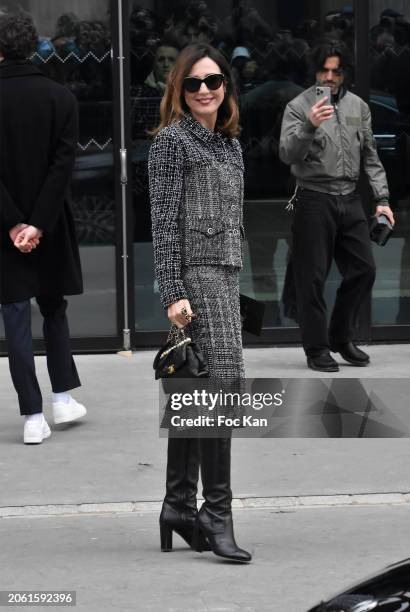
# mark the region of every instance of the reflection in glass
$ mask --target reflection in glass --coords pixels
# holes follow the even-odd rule
[[[84,295],[70,297],[70,324],[72,336],[83,336],[116,335],[115,224],[115,207],[113,161],[111,48],[109,0],[85,0],[75,5],[75,12],[72,11],[73,3],[69,1],[27,0],[22,7],[32,14],[39,34],[37,50],[30,58],[46,75],[69,88],[78,100],[80,136],[71,189],[71,201],[79,240],[85,288]],[[41,317],[33,300],[33,334],[41,337]],[[19,10],[21,2],[6,2],[9,10]]]
[[[147,159],[151,140],[147,132],[159,123],[159,107],[167,73],[180,49],[192,42],[208,42],[224,52],[231,63],[240,104],[242,133],[240,138],[243,149],[245,165],[245,209],[246,239],[241,286],[242,292],[267,302],[265,327],[288,327],[297,325],[283,304],[287,264],[289,256],[291,216],[283,209],[295,187],[288,168],[279,160],[278,145],[282,116],[287,103],[312,83],[307,59],[311,47],[322,37],[341,40],[353,49],[354,16],[350,5],[335,12],[333,2],[297,2],[253,0],[223,3],[210,0],[189,0],[185,2],[146,2],[144,8],[136,4],[130,14],[132,136],[133,140],[133,201],[135,216],[134,242],[135,274],[136,330],[167,329],[168,322],[160,306],[154,279],[147,174]],[[332,270],[328,299],[333,300],[338,274]]]
[[[396,225],[393,236],[386,247],[382,248],[375,246],[374,250],[377,266],[377,277],[373,292],[372,308],[373,324],[380,325],[410,325],[410,319],[410,170],[410,25],[409,20],[410,14],[404,15],[400,8],[405,9],[405,2],[378,2],[376,7],[371,7],[370,22],[371,93],[370,102],[373,118],[373,127],[380,157],[387,172],[391,196],[391,203],[396,219]]]

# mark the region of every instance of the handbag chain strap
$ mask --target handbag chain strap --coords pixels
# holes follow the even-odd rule
[[[184,340],[186,339],[185,332],[183,328],[179,328],[175,325],[173,324],[170,329],[167,340],[168,342],[172,342],[173,345],[177,345],[180,341],[180,340]]]
[[[172,345],[166,350],[161,353],[161,359],[163,359],[169,354],[177,348],[183,346],[183,345],[191,343],[191,338],[187,337],[184,338],[184,339],[177,343]]]
[[[185,335],[185,332],[183,328],[179,328],[174,325],[172,325],[169,332],[167,342],[171,342],[171,346],[168,349],[161,353],[161,359],[163,359],[176,348],[185,344],[189,344],[191,342],[191,338]]]

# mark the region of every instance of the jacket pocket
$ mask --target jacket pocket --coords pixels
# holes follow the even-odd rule
[[[223,256],[226,230],[221,220],[217,220],[213,218],[203,218],[201,219],[190,219],[185,227],[184,246],[183,261],[188,264],[216,264],[221,263]]]
[[[242,267],[242,242],[244,234],[244,230],[238,225],[234,226],[227,223],[220,219],[211,218],[191,219],[187,220],[183,232],[182,244],[183,244],[182,260],[184,264],[225,265],[229,265],[238,267]]]

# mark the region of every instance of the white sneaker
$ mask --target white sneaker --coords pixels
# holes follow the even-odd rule
[[[43,440],[47,438],[51,435],[51,431],[45,419],[39,422],[35,421],[26,421],[24,427],[24,444],[40,444]]]
[[[85,406],[77,402],[74,398],[70,397],[70,403],[58,402],[53,402],[52,409],[53,407],[53,418],[55,424],[68,423],[76,420],[81,418],[86,415],[87,412]]]

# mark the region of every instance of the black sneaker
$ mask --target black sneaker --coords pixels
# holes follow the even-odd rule
[[[324,352],[317,356],[307,356],[307,364],[310,369],[319,371],[328,372],[334,372],[339,371],[339,367],[336,361],[333,359],[328,351],[324,351]]]
[[[343,359],[354,366],[363,367],[367,366],[370,362],[370,358],[368,354],[367,354],[356,346],[353,342],[348,342],[346,343],[340,343],[332,344],[331,351],[340,353]]]

